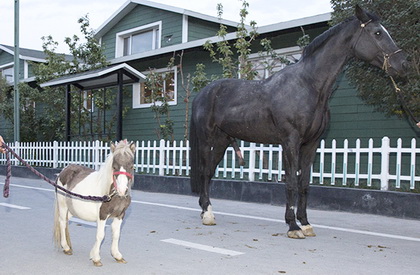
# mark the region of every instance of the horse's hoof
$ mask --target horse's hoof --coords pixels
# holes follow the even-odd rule
[[[303,230],[295,230],[291,231],[288,231],[287,234],[288,237],[294,239],[305,239],[305,236],[303,232],[301,231]]]
[[[68,249],[70,250],[63,250],[64,254],[68,255],[72,255],[72,249]]]
[[[115,259],[117,263],[121,263],[125,264],[128,262],[123,258],[119,259]]]
[[[213,226],[211,225],[216,225],[215,218],[212,212],[207,211],[207,212],[204,213],[202,217],[202,224],[204,225]]]
[[[94,266],[98,267],[102,267],[103,265],[100,260],[98,261],[93,261]]]
[[[308,225],[301,226],[301,229],[304,235],[304,236],[309,237],[315,237],[316,235],[313,230],[313,227],[312,226],[308,224]]]

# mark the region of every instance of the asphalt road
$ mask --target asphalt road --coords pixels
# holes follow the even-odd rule
[[[103,267],[94,267],[89,258],[89,253],[95,241],[96,226],[76,219],[70,222],[70,232],[74,253],[69,257],[53,246],[52,237],[54,194],[53,187],[43,181],[20,178],[13,178],[9,198],[0,197],[0,274],[227,274],[418,274],[420,267],[420,221],[350,213],[309,210],[309,217],[318,236],[301,240],[287,239],[286,234],[287,228],[283,220],[284,207],[223,200],[212,200],[217,226],[202,226],[199,217],[200,211],[196,197],[132,191],[133,200],[123,224],[120,243],[120,250],[128,264],[117,264],[110,254],[111,228],[107,225],[105,238],[101,249]],[[0,175],[0,188],[3,189],[4,177]]]

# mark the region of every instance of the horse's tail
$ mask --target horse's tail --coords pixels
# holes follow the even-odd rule
[[[190,136],[189,140],[190,144],[190,168],[191,166],[190,177],[191,191],[194,193],[199,193],[201,189],[200,182],[200,176],[199,169],[200,165],[199,148],[198,139],[197,135],[195,122],[193,117],[191,117],[190,126]]]

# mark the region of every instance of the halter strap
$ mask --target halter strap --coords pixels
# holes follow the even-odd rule
[[[395,51],[391,53],[386,53],[382,48],[377,42],[375,39],[372,39],[373,41],[376,45],[382,52],[384,59],[383,66],[382,64],[382,68],[387,74],[388,72],[388,68],[392,67],[389,61],[390,57],[400,52],[402,52],[402,49],[398,49]],[[355,43],[352,48],[355,49],[360,39],[360,37],[363,31],[365,30],[369,36],[371,36],[366,30],[365,28],[368,24],[372,22],[372,19],[371,19],[364,23],[362,22],[360,25],[361,28],[359,34]]]
[[[114,172],[113,173],[113,182],[114,190],[109,196],[111,197],[117,193],[116,191],[117,189],[116,177],[114,176],[119,175],[123,175],[127,176],[131,181],[133,179],[133,175],[130,173],[122,171],[116,171]]]

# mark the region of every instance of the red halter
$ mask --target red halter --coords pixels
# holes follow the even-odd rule
[[[114,176],[119,175],[125,175],[131,180],[133,179],[133,175],[127,172],[121,171],[115,171],[117,172],[113,172],[113,183],[115,190],[117,190],[116,176],[115,178]]]

